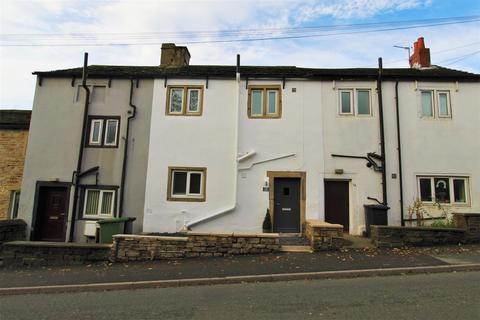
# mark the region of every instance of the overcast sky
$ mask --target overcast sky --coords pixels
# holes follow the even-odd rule
[[[480,0],[391,0],[361,0],[317,1],[205,0],[201,1],[139,0],[99,1],[87,0],[0,0],[1,30],[0,44],[10,43],[7,38],[13,34],[59,34],[53,43],[60,44],[71,43],[68,33],[86,33],[98,37],[99,42],[104,33],[134,33],[159,32],[236,30],[274,28],[288,28],[369,23],[480,15]],[[407,54],[401,49],[395,49],[393,45],[411,45],[420,36],[424,36],[427,47],[431,48],[432,63],[480,74],[480,37],[480,22],[382,32],[282,40],[268,40],[252,42],[188,44],[191,55],[191,64],[235,64],[235,55],[240,52],[243,64],[254,65],[292,65],[308,67],[375,67],[378,56],[384,58],[385,67],[407,67]],[[0,46],[0,109],[12,108],[31,109],[36,79],[30,72],[82,66],[83,52],[89,51],[89,64],[134,65],[158,65],[160,58],[160,45],[140,46]],[[128,38],[119,42],[137,42],[142,40]],[[159,42],[172,42],[171,38],[164,37]],[[199,40],[193,34],[188,40]]]

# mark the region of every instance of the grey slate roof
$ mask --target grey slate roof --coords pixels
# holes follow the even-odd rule
[[[28,130],[30,125],[31,111],[29,110],[0,110],[0,129],[23,130]]]
[[[214,65],[193,65],[181,67],[137,66],[91,65],[88,69],[88,77],[93,78],[207,78],[235,78],[236,66]],[[376,79],[378,72],[378,68],[344,68],[336,69],[314,68],[303,68],[292,66],[241,66],[240,71],[242,78],[273,78],[280,79],[285,78],[290,79],[294,78],[313,79]],[[480,81],[480,74],[476,74],[437,66],[422,70],[406,68],[384,68],[384,79],[408,79],[457,80]],[[32,74],[44,77],[54,77],[58,78],[69,77],[81,78],[82,74],[82,68],[67,69],[50,71],[37,71]]]

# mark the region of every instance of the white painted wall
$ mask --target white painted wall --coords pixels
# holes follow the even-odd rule
[[[239,172],[237,206],[235,210],[195,226],[196,231],[260,231],[263,218],[268,205],[268,192],[261,192],[268,171],[305,171],[307,175],[306,219],[324,219],[324,179],[337,179],[350,181],[350,233],[359,234],[364,230],[364,204],[376,203],[366,197],[382,198],[381,174],[367,167],[364,160],[331,157],[331,153],[364,156],[369,152],[380,154],[379,116],[375,81],[299,81],[288,81],[282,93],[283,107],[281,119],[247,119],[247,91],[243,80],[240,87],[239,155],[253,151],[257,153],[239,164],[239,168],[250,168]],[[180,230],[184,220],[193,221],[227,208],[233,200],[232,145],[235,98],[235,81],[210,79],[209,88],[205,90],[203,117],[173,117],[165,115],[166,90],[159,79],[155,84],[154,91],[144,228],[146,232],[161,232]],[[480,176],[480,128],[479,87],[478,83],[460,83],[458,92],[455,83],[419,83],[418,88],[448,89],[451,93],[453,118],[444,120],[426,120],[419,117],[420,95],[413,82],[401,82],[399,86],[403,163],[405,210],[417,195],[416,174],[465,175],[470,177],[471,206],[451,207],[451,211],[480,211],[480,188],[478,180]],[[387,81],[382,85],[384,109],[389,213],[389,224],[400,225],[400,215],[396,120],[395,111],[395,82]],[[206,202],[195,203],[166,201],[168,166],[204,166],[208,168]],[[339,92],[341,88],[366,88],[371,90],[372,116],[339,116]],[[278,80],[249,80],[249,84],[282,84]],[[204,81],[170,80],[168,84],[204,84]],[[294,156],[254,165],[256,162],[289,154]],[[344,169],[344,175],[335,174],[335,169]]]

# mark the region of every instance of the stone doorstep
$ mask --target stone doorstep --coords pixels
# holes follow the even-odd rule
[[[342,228],[343,230],[343,226],[339,224],[333,224],[320,220],[308,220],[306,221],[307,227],[317,228],[319,227],[326,228]]]
[[[302,253],[300,252],[308,253],[312,253],[313,251],[311,247],[311,246],[292,245],[283,245],[280,247],[280,251],[283,252],[293,252]]]

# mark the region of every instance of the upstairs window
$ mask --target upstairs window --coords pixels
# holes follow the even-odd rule
[[[430,177],[422,176],[417,178],[418,182],[419,196],[422,202],[430,203],[451,204],[468,204],[469,200],[468,190],[468,184],[469,182],[468,178],[462,177],[452,177],[434,176]]]
[[[168,191],[167,200],[174,201],[205,201],[206,168],[193,168],[171,167],[169,168],[168,183]]]
[[[114,148],[118,147],[118,139],[119,131],[120,117],[96,116],[89,116],[89,124],[87,146],[90,147],[107,147]]]
[[[371,98],[370,89],[339,89],[339,115],[362,116],[371,116],[372,112],[371,103]]]
[[[451,111],[450,92],[447,90],[421,90],[421,118],[451,118]]]
[[[281,87],[276,85],[268,86],[261,86],[256,85],[248,87],[248,118],[281,118]]]
[[[203,86],[191,86],[187,85],[185,86],[169,86],[167,90],[167,99],[166,114],[169,115],[200,116],[202,114],[203,100]]]
[[[114,213],[115,203],[115,190],[111,189],[93,188],[85,188],[85,195],[83,213],[84,218],[92,218],[113,217]]]

